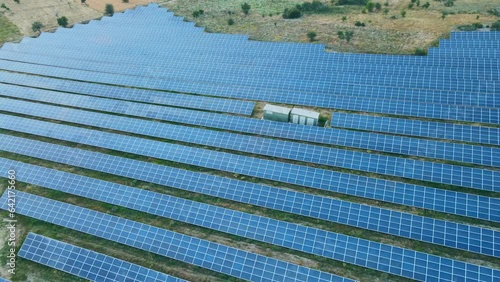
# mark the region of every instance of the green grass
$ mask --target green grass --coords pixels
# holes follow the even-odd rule
[[[3,44],[4,42],[16,40],[16,39],[20,38],[21,34],[18,28],[8,19],[3,15],[0,14],[0,44]]]

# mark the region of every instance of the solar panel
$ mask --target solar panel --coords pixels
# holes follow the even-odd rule
[[[332,129],[244,118],[189,110],[164,107],[77,95],[64,94],[52,91],[0,84],[0,93],[7,96],[96,110],[183,123],[261,135],[326,144],[337,145],[414,156],[493,166],[500,161],[500,149],[494,148],[457,144],[412,138],[353,131]]]
[[[242,279],[254,281],[354,281],[342,277],[245,251],[178,233],[119,217],[56,201],[26,193],[17,190],[16,195],[17,202],[16,207],[16,213],[82,232],[91,235],[167,257]],[[1,197],[4,202],[1,208],[6,209],[7,192]]]
[[[0,158],[0,166],[7,170],[14,167],[19,173],[21,181],[67,193],[156,215],[248,238],[317,255],[324,256],[322,251],[311,249],[308,244],[303,244],[301,240],[307,238],[315,238],[318,233],[323,231],[277,220],[183,199],[91,178],[8,160]],[[493,256],[498,256],[500,252],[500,243],[495,244],[494,239],[500,237],[500,233],[494,230],[413,215],[365,205],[343,202],[338,210],[330,210],[330,213],[340,213],[340,217],[346,218],[337,222],[362,228],[467,251]],[[304,238],[295,238],[296,242],[292,244],[288,243],[285,234],[279,230],[299,230],[304,230]],[[359,215],[358,220],[363,223],[349,224],[348,220],[355,221],[357,210]],[[326,232],[326,237],[335,236],[330,232]],[[316,239],[315,244],[321,243],[321,239]],[[145,199],[140,201],[136,199]]]
[[[61,80],[52,78],[7,72],[2,72],[0,75],[0,81],[6,83],[64,91],[135,101],[177,106],[190,108],[250,115],[255,104],[251,102],[240,101],[217,98],[211,98],[199,96],[178,94],[147,90],[122,87],[66,80]],[[384,99],[423,103],[440,103],[450,105],[459,105],[493,107],[500,105],[500,101],[495,95],[485,94],[480,94],[474,95],[469,93],[440,91],[432,91],[413,89],[404,89],[384,87],[354,86],[348,85],[336,90],[339,92],[330,94],[338,94],[340,98],[347,98],[344,93],[349,93],[349,97],[364,97],[372,99]],[[420,112],[414,111],[418,114],[425,114],[421,110]]]
[[[143,135],[216,147],[262,155],[358,170],[414,179],[493,191],[500,182],[500,174],[494,171],[420,161],[408,159],[344,150],[263,138],[182,126],[128,118],[78,110],[8,99],[0,98],[0,110],[97,127],[110,129]]]
[[[364,130],[379,132],[400,134],[443,139],[494,145],[500,145],[500,129],[498,128],[445,123],[424,121],[409,119],[404,119],[387,117],[373,116],[335,112],[332,116],[331,122],[331,126]]]
[[[167,83],[172,79],[188,84],[190,80],[205,83],[217,84],[221,83],[228,84],[233,86],[260,87],[264,85],[272,92],[272,88],[285,87],[293,91],[319,92],[324,95],[344,84],[361,85],[374,85],[404,88],[433,89],[452,91],[467,91],[475,93],[499,93],[500,87],[495,81],[454,79],[438,79],[430,77],[414,76],[382,76],[374,74],[352,73],[337,73],[328,80],[314,83],[301,79],[284,81],[260,74],[260,77],[240,68],[246,75],[239,76],[229,71],[208,72],[195,66],[185,70],[175,67],[163,68],[152,71],[149,65],[137,65],[127,67],[126,62],[122,65],[98,63],[89,61],[83,58],[79,59],[68,59],[59,57],[61,52],[54,50],[50,57],[39,53],[33,54],[0,50],[0,60],[14,60],[23,62],[64,68],[82,72],[83,70],[107,74],[112,73],[116,76],[126,76],[141,79],[147,76],[160,81],[156,83]],[[140,86],[132,80],[126,85],[135,86]],[[246,98],[255,100],[251,94],[247,94]],[[78,57],[83,57],[85,53],[78,52]],[[89,54],[96,54],[88,50]]]
[[[275,209],[280,209],[287,212],[293,212],[308,216],[319,217],[326,220],[344,220],[352,215],[356,219],[356,213],[343,215],[329,213],[330,208],[339,209],[340,203],[333,199],[306,194],[253,183],[159,165],[99,153],[0,134],[0,149],[9,152],[61,163],[148,182],[194,192]],[[394,186],[381,190],[376,189],[372,186],[366,187],[356,186],[348,190],[346,189],[339,191],[346,194],[415,207],[499,222],[500,216],[496,211],[500,208],[500,199],[493,198],[458,192],[405,184]],[[6,144],[17,144],[10,147]]]
[[[134,264],[102,254],[36,234],[30,232],[26,238],[18,253],[19,257],[21,257],[52,268],[86,279],[93,281],[113,282],[118,281],[162,281],[173,282],[185,280],[168,275]]]
[[[20,214],[66,227],[92,235],[191,263],[248,280],[269,281],[353,281],[342,277],[247,252],[204,240],[114,216],[18,191],[17,196],[19,203],[15,206]],[[372,265],[382,265],[392,261],[397,262],[400,267],[394,268],[385,267],[389,273],[424,281],[435,279],[443,281],[465,280],[478,278],[482,281],[494,281],[495,277],[500,276],[500,271],[485,267],[418,252],[343,235],[329,236],[325,233],[317,233],[316,240],[324,236],[326,241],[333,244],[319,244],[314,246],[316,241],[312,241],[313,246],[319,249],[323,254],[329,253],[333,256],[342,258],[353,263],[357,261],[366,263],[368,267]],[[298,229],[286,234],[291,238],[301,234],[304,230]],[[6,210],[6,192],[2,198],[4,203],[2,207]],[[356,254],[362,252],[366,255],[357,258]],[[374,258],[377,253],[380,259]]]
[[[52,90],[70,92],[110,98],[172,106],[212,111],[223,112],[245,115],[251,115],[255,106],[255,102],[242,101],[208,97],[178,94],[140,89],[113,86],[100,84],[79,82],[79,81],[64,80],[16,73],[0,72],[0,81],[21,85]]]
[[[468,121],[487,123],[500,123],[500,110],[493,108],[484,108],[434,104],[425,104],[403,101],[398,101],[379,99],[372,99],[356,97],[333,96],[329,97],[296,95],[287,96],[289,91],[277,94],[263,92],[258,89],[248,89],[254,93],[260,93],[258,99],[294,104],[322,106],[328,108],[344,109],[383,113],[426,117],[431,118]],[[226,96],[234,98],[238,98],[239,94],[229,87],[221,85],[212,87],[211,85],[201,85],[195,89],[185,88],[184,84],[172,81],[168,83],[172,83],[181,86],[175,91],[186,92],[195,92],[200,93],[209,88],[217,92],[222,93]],[[88,81],[100,81],[104,83],[110,79],[94,73],[88,79]],[[39,66],[32,65],[21,70],[16,67],[8,69],[31,72],[36,71]],[[152,83],[158,83],[143,77],[140,81],[143,87],[151,87]],[[64,77],[73,71],[65,70],[53,75]],[[74,79],[83,79],[82,75],[75,74]],[[133,79],[121,81],[126,85]],[[6,92],[7,85],[2,85],[3,92]],[[15,64],[21,66],[17,63],[7,62],[9,64]],[[113,74],[105,74],[109,76]]]

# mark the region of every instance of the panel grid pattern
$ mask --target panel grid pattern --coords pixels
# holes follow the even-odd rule
[[[500,190],[500,173],[495,171],[420,161],[387,156],[383,156],[348,150],[344,150],[263,138],[182,126],[128,118],[78,110],[8,99],[0,98],[0,110],[86,125],[173,140],[251,153],[344,168],[427,181],[492,191]]]
[[[168,275],[134,264],[92,251],[46,237],[36,234],[30,232],[26,238],[18,253],[20,257],[39,263],[49,267],[69,273],[79,277],[93,281],[107,282],[124,281],[133,281],[142,282],[147,281],[180,282],[185,280]]]
[[[219,244],[148,225],[119,217],[114,216],[18,191],[16,195],[18,202],[16,206],[16,212],[23,215],[65,227],[98,237],[195,265],[242,279],[253,281],[353,281],[346,278],[304,267]],[[1,199],[3,203],[6,203],[6,192]],[[478,268],[476,273],[480,275],[484,270]],[[6,210],[6,204],[2,204],[2,208]]]

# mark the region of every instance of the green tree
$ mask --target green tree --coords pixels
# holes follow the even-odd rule
[[[247,15],[248,15],[251,8],[251,6],[247,3],[246,2],[241,5],[242,10],[246,16]]]
[[[229,25],[234,25],[235,23],[235,22],[231,17],[230,20],[229,18],[227,22],[228,24]]]
[[[301,11],[299,10],[295,7],[291,8],[285,8],[285,9],[282,16],[283,16],[284,19],[293,19],[300,18],[302,15]]]
[[[44,26],[41,22],[37,21],[36,21],[32,23],[32,30],[35,32],[39,32]]]
[[[427,2],[421,6],[426,9],[430,7],[430,3],[428,2]]]
[[[61,17],[57,19],[58,25],[63,27],[67,27],[68,23],[68,19],[64,16]]]
[[[354,34],[354,32],[352,31],[346,31],[345,36],[346,41],[349,43],[352,38]]]
[[[114,13],[114,8],[112,4],[106,4],[105,7],[105,14],[109,16],[112,16]]]
[[[446,11],[443,11],[441,15],[441,19],[442,17],[443,21],[448,14]]]
[[[366,8],[369,12],[373,12],[374,8],[375,8],[375,4],[373,2],[369,2],[366,4]]]
[[[375,5],[375,9],[378,11],[379,11],[383,8],[382,7],[381,3],[377,2]]]
[[[416,48],[416,49],[414,53],[414,54],[419,56],[423,56],[427,55],[427,50],[420,48]]]
[[[347,19],[347,17],[345,16],[344,17],[343,15],[342,20],[344,23]]]
[[[383,11],[383,13],[387,15],[389,13],[389,9],[387,8],[386,7]]]
[[[317,35],[316,32],[312,31],[309,31],[307,34],[307,36],[311,42],[314,41]]]
[[[338,38],[342,40],[345,39],[345,35],[343,31],[338,31],[337,35],[338,33]]]
[[[405,11],[407,10],[402,10],[401,12],[401,16],[404,18],[405,17],[407,12]]]

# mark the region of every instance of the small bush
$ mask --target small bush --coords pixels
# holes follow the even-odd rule
[[[421,6],[426,9],[430,7],[430,3],[428,2],[427,2]]]
[[[356,21],[355,24],[355,26],[360,27],[365,27],[365,23],[358,21]]]
[[[194,18],[198,18],[200,16],[204,14],[204,10],[200,10],[202,9],[195,11],[192,13],[192,15]]]
[[[427,55],[427,50],[425,49],[420,48],[416,48],[415,52],[414,53],[414,54],[419,56],[423,56]]]
[[[112,4],[106,4],[105,9],[105,14],[109,16],[112,16],[114,13],[114,8]]]
[[[37,21],[35,22],[33,22],[32,25],[32,30],[35,32],[37,32],[41,30],[44,26],[41,22]]]
[[[454,6],[454,0],[447,0],[444,4],[444,6],[449,7]]]
[[[301,11],[295,7],[293,8],[286,8],[283,13],[283,15],[282,15],[284,19],[293,19],[300,18],[302,15]]]
[[[402,10],[401,12],[401,16],[404,18],[405,17],[407,12],[405,11],[407,10]]]
[[[389,18],[392,19],[397,19],[397,16],[395,15],[393,15]]]
[[[344,17],[343,15],[342,20],[344,23],[347,19],[347,17],[345,16]]]
[[[366,14],[366,9],[362,9],[362,13],[365,14]]]
[[[375,9],[378,11],[379,11],[383,8],[382,7],[381,3],[377,2],[375,5]]]
[[[316,32],[312,31],[309,31],[307,34],[307,36],[311,42],[314,41],[317,35]]]
[[[339,5],[366,5],[368,2],[368,0],[337,0],[336,4]]]
[[[20,0],[14,0],[15,3],[20,4]]]
[[[123,3],[129,3],[129,0],[122,0]]]
[[[57,19],[58,25],[63,27],[67,27],[68,23],[68,19],[64,16],[61,17]]]
[[[441,15],[441,17],[444,21],[445,17],[449,14],[447,13],[449,12],[443,11]]]
[[[0,6],[2,8],[7,9],[5,10],[10,10],[10,8],[8,8],[3,2]]]
[[[311,2],[303,2],[303,4],[297,6],[297,8],[303,12],[317,13],[326,12],[330,11],[330,7],[324,4],[318,0],[314,0]]]
[[[231,18],[227,20],[228,25],[234,25],[235,23],[234,19]]]
[[[370,13],[373,12],[374,8],[375,8],[375,4],[373,2],[369,2],[366,4],[366,8]]]
[[[86,0],[81,0],[81,3],[84,4],[86,3]]]
[[[497,21],[491,25],[491,29],[489,30],[494,31],[500,31],[500,21]]]
[[[338,33],[338,38],[342,40],[345,39],[345,35],[343,31],[338,31],[337,35]]]
[[[352,31],[346,31],[345,34],[345,38],[348,43],[349,43],[352,38],[354,34],[354,32]]]
[[[414,7],[414,3],[409,3],[408,8],[411,9]]]
[[[246,2],[242,4],[241,7],[241,8],[245,15],[248,15],[251,8],[251,6],[247,3]]]
[[[387,15],[389,13],[389,9],[387,8],[386,7],[383,11],[383,13]]]

